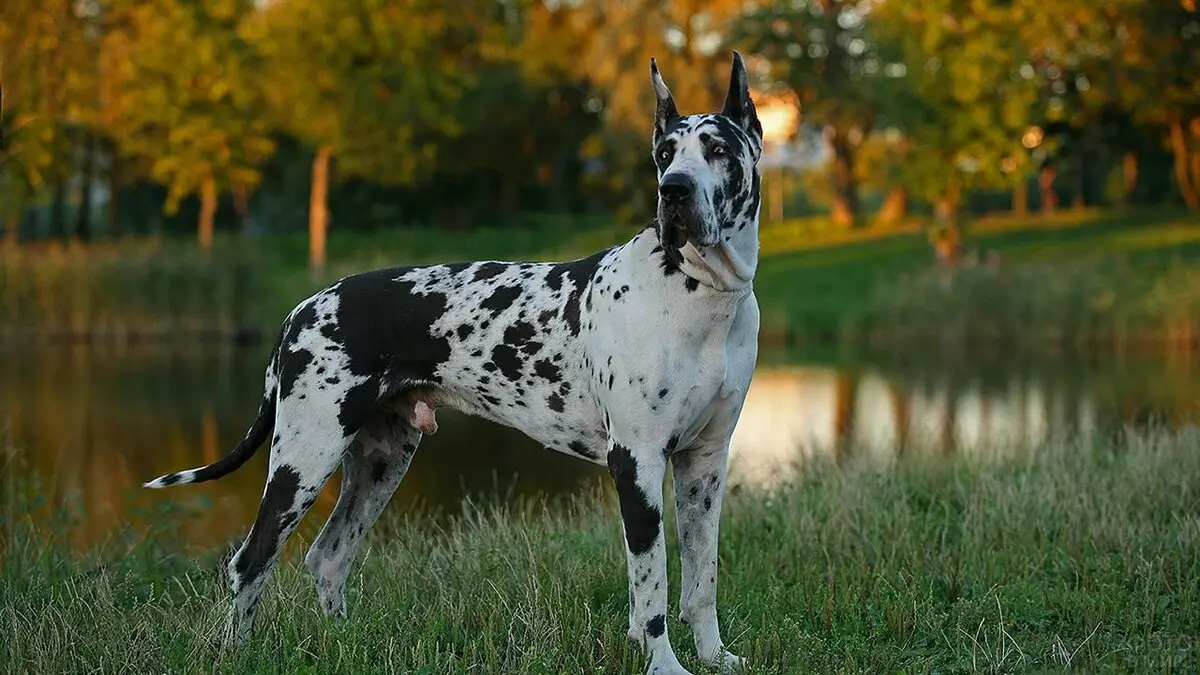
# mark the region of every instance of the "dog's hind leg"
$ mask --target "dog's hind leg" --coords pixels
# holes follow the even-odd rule
[[[307,409],[295,399],[286,399],[280,402],[268,473],[269,477],[255,521],[247,538],[231,560],[228,567],[233,593],[233,605],[225,634],[225,646],[236,648],[244,645],[250,635],[257,603],[270,575],[273,566],[287,539],[315,501],[322,488],[336,469],[355,434],[346,434],[335,409],[324,411]]]
[[[347,579],[357,551],[366,533],[375,523],[407,471],[422,435],[399,414],[388,410],[379,410],[359,433],[345,455],[342,471],[342,485],[337,504],[328,520],[306,555],[306,564],[314,576],[319,600],[326,615],[345,615],[345,592]]]

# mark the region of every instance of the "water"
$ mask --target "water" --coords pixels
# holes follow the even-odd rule
[[[69,531],[71,542],[81,547],[107,540],[121,520],[145,527],[148,511],[174,498],[198,506],[183,519],[178,535],[202,548],[239,538],[252,522],[265,478],[267,452],[261,450],[245,467],[219,481],[165,491],[140,490],[140,483],[159,474],[212,462],[236,444],[256,412],[267,348],[171,350],[140,347],[134,350],[64,348],[0,352],[0,447],[9,446],[2,488],[15,493],[36,479],[50,498],[70,498],[80,511]],[[732,482],[766,486],[784,479],[804,461],[818,456],[837,462],[892,462],[907,456],[991,455],[1019,451],[1063,434],[1105,434],[1129,425],[1185,425],[1200,417],[1200,366],[1186,359],[957,363],[930,360],[829,364],[764,355],[733,441],[730,469]],[[445,411],[439,413],[440,432],[424,441],[390,508],[437,514],[457,512],[465,496],[479,500],[562,495],[606,483],[604,469],[542,448],[515,431]],[[311,537],[336,499],[336,480],[325,490],[302,530]],[[11,496],[0,501],[13,510]]]

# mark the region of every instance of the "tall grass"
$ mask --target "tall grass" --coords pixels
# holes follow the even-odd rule
[[[1023,262],[997,267],[980,266],[944,272],[933,269],[901,277],[895,284],[879,286],[866,310],[863,324],[873,343],[895,346],[913,342],[963,347],[980,345],[1038,350],[1072,348],[1184,350],[1200,349],[1200,266],[1176,264],[1163,268],[1138,268],[1120,258],[1090,259],[1071,261]]]
[[[1200,452],[1200,434],[1190,431],[1016,448],[1003,459],[923,459],[919,451],[885,469],[851,459],[838,466],[808,466],[793,483],[766,493],[744,488],[730,493],[722,523],[720,605],[725,637],[732,649],[749,657],[752,673],[841,672],[1196,672],[1200,650]],[[0,568],[0,672],[172,672],[637,673],[644,667],[639,652],[625,643],[626,583],[620,529],[611,497],[595,493],[568,503],[523,503],[472,509],[445,527],[392,511],[370,537],[352,576],[349,619],[331,622],[321,616],[295,546],[284,561],[262,606],[255,640],[241,653],[221,653],[216,646],[226,600],[219,550],[196,559],[171,538],[171,514],[149,538],[121,538],[88,556],[74,556],[22,516],[15,519]],[[700,674],[710,672],[694,662],[687,627],[670,618],[669,632],[685,664]],[[678,565],[671,560],[672,618],[677,609]]]
[[[223,245],[207,255],[186,244],[148,240],[84,246],[56,244],[20,248],[0,246],[0,334],[20,338],[67,338],[90,337],[111,338],[179,336],[200,333],[229,333],[241,326],[259,324],[268,277],[269,257],[246,246]]]

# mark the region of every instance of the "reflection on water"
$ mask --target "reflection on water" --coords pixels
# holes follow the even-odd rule
[[[17,454],[6,462],[2,487],[15,491],[20,479],[38,475],[58,498],[70,495],[84,508],[81,522],[70,532],[76,546],[105,540],[119,518],[139,522],[138,514],[171,498],[208,502],[178,534],[202,547],[238,538],[250,524],[264,483],[267,453],[259,452],[246,467],[222,480],[165,492],[139,490],[142,481],[166,472],[212,462],[235,444],[255,414],[267,350],[208,349],[183,352],[142,348],[129,352],[64,348],[0,353],[0,431]],[[759,368],[733,440],[731,480],[764,486],[782,479],[805,457],[888,462],[905,455],[966,453],[988,455],[1039,442],[1058,434],[1096,434],[1127,424],[1188,424],[1200,409],[1200,378],[1188,363],[1141,362],[1137,364],[953,367],[925,364],[878,367],[771,366]],[[604,469],[541,448],[518,432],[446,412],[438,434],[425,440],[393,504],[401,510],[419,504],[436,512],[456,511],[465,496],[561,495],[603,482]],[[337,488],[332,482],[301,529],[310,537],[331,508]]]

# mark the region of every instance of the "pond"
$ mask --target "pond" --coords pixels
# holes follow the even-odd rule
[[[267,452],[259,452],[244,468],[218,481],[164,491],[141,490],[140,483],[161,474],[213,462],[234,446],[255,415],[267,348],[131,349],[64,347],[0,352],[0,446],[4,452],[1,502],[9,512],[24,509],[12,495],[33,489],[53,501],[66,499],[78,508],[66,536],[78,548],[105,541],[122,521],[144,526],[148,512],[171,500],[198,506],[182,520],[177,535],[200,548],[239,539],[252,522],[265,479]],[[730,475],[735,484],[767,486],[784,479],[798,466],[817,457],[834,462],[891,462],[910,456],[993,455],[1025,451],[1062,434],[1108,434],[1128,426],[1191,424],[1200,412],[1200,365],[1186,358],[1014,361],[864,360],[764,353],[732,444]],[[441,514],[458,512],[465,496],[481,501],[533,496],[555,497],[606,483],[604,469],[542,448],[518,432],[446,411],[439,415],[440,432],[425,439],[390,508]],[[301,530],[310,538],[336,499],[335,477]]]

